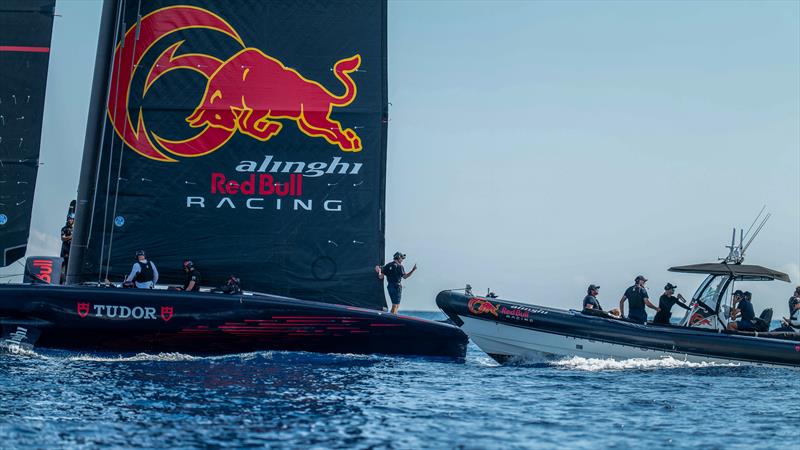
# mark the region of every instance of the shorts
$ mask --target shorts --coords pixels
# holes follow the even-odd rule
[[[736,322],[737,326],[737,329],[741,331],[755,331],[755,328],[752,322],[748,320],[741,320]]]
[[[628,317],[629,320],[636,323],[642,324],[646,323],[647,319],[647,313],[643,310],[634,310],[629,312]]]
[[[398,284],[388,284],[387,289],[390,298],[393,305],[399,305],[401,301],[402,289],[402,285]]]

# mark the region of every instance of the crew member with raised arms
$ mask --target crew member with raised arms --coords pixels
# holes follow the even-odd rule
[[[384,277],[387,281],[387,288],[392,304],[391,313],[396,315],[401,301],[402,289],[401,281],[410,277],[417,269],[416,263],[410,271],[406,273],[402,263],[407,256],[400,252],[396,252],[392,261],[383,266],[374,266],[379,278],[383,281]]]
[[[136,255],[137,260],[133,265],[132,270],[124,282],[134,282],[136,287],[142,289],[153,289],[159,277],[156,266],[152,261],[148,261],[144,250],[137,250]]]

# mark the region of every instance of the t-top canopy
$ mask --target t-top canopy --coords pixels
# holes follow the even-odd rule
[[[705,263],[703,264],[698,264],[672,267],[667,270],[672,272],[695,273],[718,275],[731,275],[739,277],[757,277],[766,278],[770,280],[780,280],[786,282],[792,282],[787,274],[760,266],[754,265],[726,264],[722,263]]]

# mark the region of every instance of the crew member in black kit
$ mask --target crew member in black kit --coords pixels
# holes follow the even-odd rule
[[[193,292],[199,291],[200,287],[201,277],[200,273],[195,267],[193,261],[189,260],[185,260],[183,263],[183,269],[186,275],[185,284],[178,290]]]
[[[67,266],[70,251],[75,215],[74,213],[70,213],[67,217],[65,226],[61,230],[61,237],[62,245],[60,255],[60,257],[64,259],[63,267],[66,268]]]
[[[619,308],[622,317],[624,317],[624,303],[628,299],[630,310],[628,316],[629,321],[641,324],[646,323],[647,319],[646,306],[659,312],[659,309],[649,300],[649,296],[645,287],[647,280],[644,276],[640,275],[635,278],[635,284],[627,289],[620,300]]]
[[[670,283],[665,284],[665,292],[660,296],[659,303],[659,310],[656,314],[653,320],[653,323],[658,324],[669,324],[672,315],[671,310],[673,305],[677,305],[686,310],[691,310],[685,303],[685,298],[679,293],[676,297],[674,294],[677,287]]]
[[[379,279],[383,280],[385,277],[387,281],[387,288],[392,304],[391,313],[396,315],[401,301],[402,289],[401,281],[410,277],[417,269],[416,263],[413,267],[407,274],[402,264],[407,255],[400,252],[395,252],[393,260],[382,267],[377,265],[375,268]]]

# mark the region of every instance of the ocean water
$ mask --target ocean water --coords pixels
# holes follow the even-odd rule
[[[466,361],[454,362],[387,356],[327,355],[291,352],[264,352],[207,358],[177,354],[93,355],[41,350],[22,354],[0,353],[0,448],[411,448],[649,448],[701,448],[705,449],[800,448],[797,430],[800,425],[800,370],[687,363],[671,359],[618,361],[571,358],[544,365],[526,364],[499,366],[471,343]],[[439,318],[436,313],[419,313],[426,318]]]

